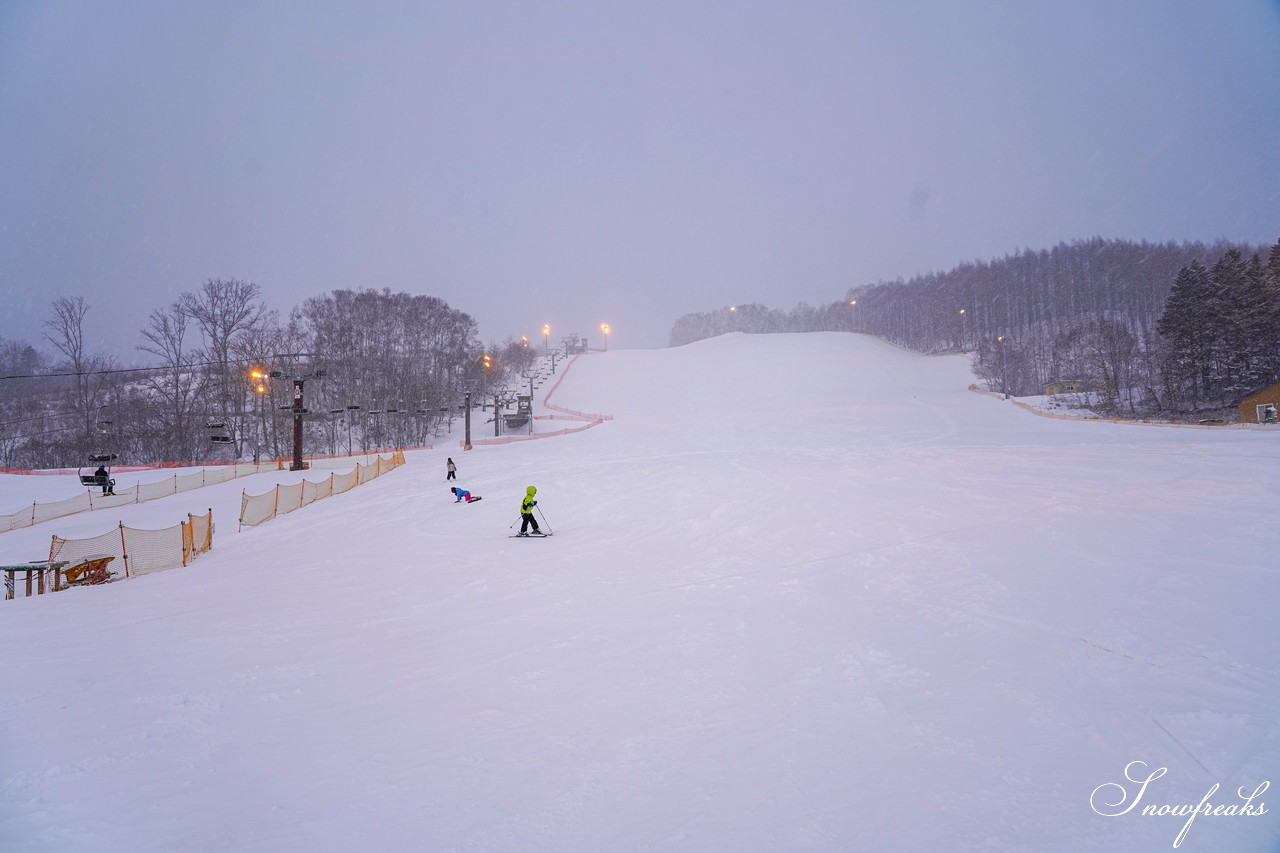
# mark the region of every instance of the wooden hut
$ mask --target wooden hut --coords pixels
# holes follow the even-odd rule
[[[1246,396],[1238,403],[1239,419],[1240,423],[1280,423],[1280,382],[1275,382],[1260,389]]]

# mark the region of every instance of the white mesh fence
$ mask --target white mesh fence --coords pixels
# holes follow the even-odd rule
[[[202,469],[193,473],[178,475],[157,482],[141,483],[125,488],[116,488],[114,495],[103,495],[97,486],[71,498],[49,503],[34,503],[29,507],[7,515],[0,515],[0,533],[31,526],[50,520],[77,513],[110,508],[153,500],[265,471],[281,470],[285,463],[277,460],[259,463],[243,463]]]

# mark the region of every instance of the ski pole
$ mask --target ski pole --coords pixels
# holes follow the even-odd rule
[[[515,525],[516,523],[521,521],[522,517],[522,515],[518,515],[516,519],[509,525],[509,529],[512,529]]]
[[[539,515],[542,516],[543,523],[546,525],[548,533],[552,533],[553,532],[550,526],[540,508],[535,506],[537,510]]]

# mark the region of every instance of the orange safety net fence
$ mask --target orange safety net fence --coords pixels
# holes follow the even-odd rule
[[[243,494],[239,523],[241,527],[258,525],[279,515],[288,513],[321,499],[344,492],[367,482],[404,464],[405,460],[403,452],[398,450],[389,457],[377,456],[369,465],[357,464],[355,469],[344,474],[333,473],[327,480],[317,483],[306,480],[296,484],[276,486],[272,491],[259,495]]]
[[[145,530],[126,527],[122,523],[114,530],[86,539],[64,539],[55,535],[52,539],[49,563],[62,562],[74,564],[90,557],[109,556],[116,558],[108,567],[119,577],[129,577],[187,565],[199,555],[211,549],[213,533],[212,511],[203,516],[188,515],[188,520],[172,527],[159,530]]]

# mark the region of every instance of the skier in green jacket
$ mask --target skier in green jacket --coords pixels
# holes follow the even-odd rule
[[[536,495],[537,489],[534,485],[526,488],[526,494],[521,503],[521,517],[522,521],[519,536],[529,536],[527,529],[531,525],[533,534],[541,534],[537,520],[533,517],[533,509],[537,504]]]

